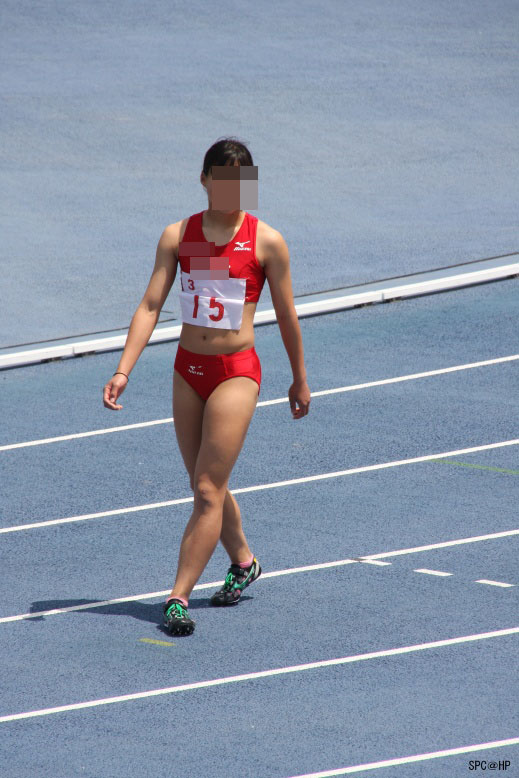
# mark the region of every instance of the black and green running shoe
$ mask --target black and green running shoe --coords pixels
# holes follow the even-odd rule
[[[222,606],[233,605],[237,603],[241,597],[242,591],[261,575],[261,568],[255,556],[250,568],[245,569],[233,564],[228,571],[223,587],[211,597],[210,603],[214,606]]]
[[[172,599],[164,604],[164,625],[170,634],[182,636],[192,634],[195,627],[195,622],[189,616],[186,607],[176,599]]]

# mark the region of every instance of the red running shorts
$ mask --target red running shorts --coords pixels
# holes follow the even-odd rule
[[[174,364],[174,368],[199,395],[202,399],[206,401],[215,388],[224,381],[232,377],[241,376],[249,377],[258,383],[258,396],[260,392],[261,378],[261,364],[254,347],[246,350],[229,354],[207,355],[191,352],[183,348],[179,343]]]

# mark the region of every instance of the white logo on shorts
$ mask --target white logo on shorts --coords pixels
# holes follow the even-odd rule
[[[202,376],[204,375],[203,371],[201,371],[202,365],[198,366],[193,365],[189,365],[189,371],[190,373]],[[197,370],[196,368],[198,368],[198,372]]]

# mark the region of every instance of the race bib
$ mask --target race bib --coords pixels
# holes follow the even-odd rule
[[[240,330],[246,293],[246,279],[225,278],[221,279],[204,279],[196,278],[196,272],[192,274],[181,271],[181,281],[182,291],[178,292],[182,313],[182,322],[194,325],[225,329]]]

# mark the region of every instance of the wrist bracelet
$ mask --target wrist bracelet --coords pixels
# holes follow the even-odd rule
[[[122,371],[118,371],[112,375],[120,374],[125,375],[125,378],[126,376],[128,382],[129,382],[129,378],[126,374],[121,372]]]

